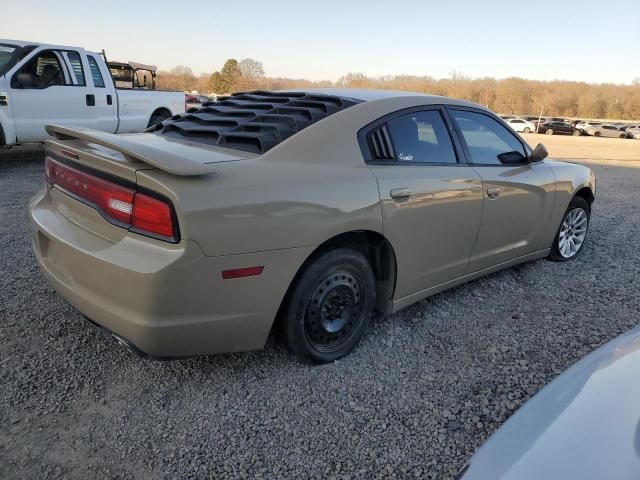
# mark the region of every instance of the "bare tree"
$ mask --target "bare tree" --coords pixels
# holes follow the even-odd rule
[[[239,62],[238,66],[243,78],[243,88],[248,89],[255,89],[261,82],[265,75],[263,64],[256,60],[249,58],[245,58]]]

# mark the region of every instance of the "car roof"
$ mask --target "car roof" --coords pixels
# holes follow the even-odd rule
[[[21,47],[23,47],[29,45],[38,45],[38,43],[36,42],[32,42],[16,40],[6,39],[0,39],[0,43],[4,44],[8,44],[15,45]]]
[[[338,88],[310,88],[308,89],[295,89],[281,90],[278,92],[303,92],[311,95],[318,94],[334,96],[353,99],[361,102],[365,102],[385,99],[409,97],[423,97],[425,104],[446,104],[468,106],[485,109],[483,106],[464,100],[456,99],[448,97],[417,92],[379,89]]]
[[[470,102],[432,95],[384,90],[340,89],[292,89],[273,91],[259,90],[235,93],[229,96],[218,97],[217,101],[205,102],[200,108],[192,109],[156,125],[147,131],[179,139],[259,154],[263,154],[282,143],[290,137],[325,118],[358,105],[378,106],[381,110],[378,117],[404,108],[428,105],[447,104],[485,108]],[[351,121],[350,126],[356,125]]]
[[[45,47],[55,49],[68,49],[81,50],[85,51],[85,49],[81,47],[64,45],[48,44],[49,43],[35,42],[22,40],[4,39],[0,39],[0,44],[8,44],[15,45],[19,47],[31,46],[40,47]],[[97,53],[95,52],[87,52],[90,53]]]

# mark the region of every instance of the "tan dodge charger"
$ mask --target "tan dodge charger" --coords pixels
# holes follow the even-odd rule
[[[261,349],[274,325],[280,325],[288,346],[298,357],[318,362],[332,361],[350,352],[364,335],[374,310],[389,314],[445,289],[516,264],[540,258],[563,261],[577,257],[585,242],[595,190],[594,173],[586,167],[547,160],[542,144],[533,150],[496,115],[477,104],[441,97],[393,91],[324,89],[300,91],[258,91],[235,94],[171,118],[141,134],[116,135],[80,128],[49,126],[48,131],[56,138],[46,142],[46,187],[30,201],[34,250],[40,266],[55,289],[89,319],[136,352],[156,359]]]

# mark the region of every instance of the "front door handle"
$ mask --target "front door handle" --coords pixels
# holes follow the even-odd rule
[[[498,197],[500,193],[500,188],[497,187],[487,188],[487,194],[488,198],[493,199]]]
[[[112,105],[112,96],[110,95],[106,95],[106,99],[107,105]]]
[[[412,193],[410,189],[405,187],[406,188],[401,188],[391,189],[390,194],[391,198],[396,199],[401,199],[410,197]]]

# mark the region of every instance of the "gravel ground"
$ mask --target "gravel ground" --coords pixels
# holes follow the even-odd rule
[[[264,351],[162,363],[139,359],[99,333],[52,291],[39,272],[31,252],[26,213],[27,201],[43,183],[42,154],[40,150],[13,150],[0,152],[0,235],[2,247],[0,297],[0,478],[275,478],[433,478],[451,479],[474,450],[519,406],[563,370],[590,351],[636,324],[639,317],[640,233],[640,162],[590,162],[598,176],[598,195],[589,242],[579,260],[563,264],[539,261],[516,267],[441,294],[392,316],[378,318],[359,348],[345,359],[322,367],[297,363],[277,341],[271,339]]]

